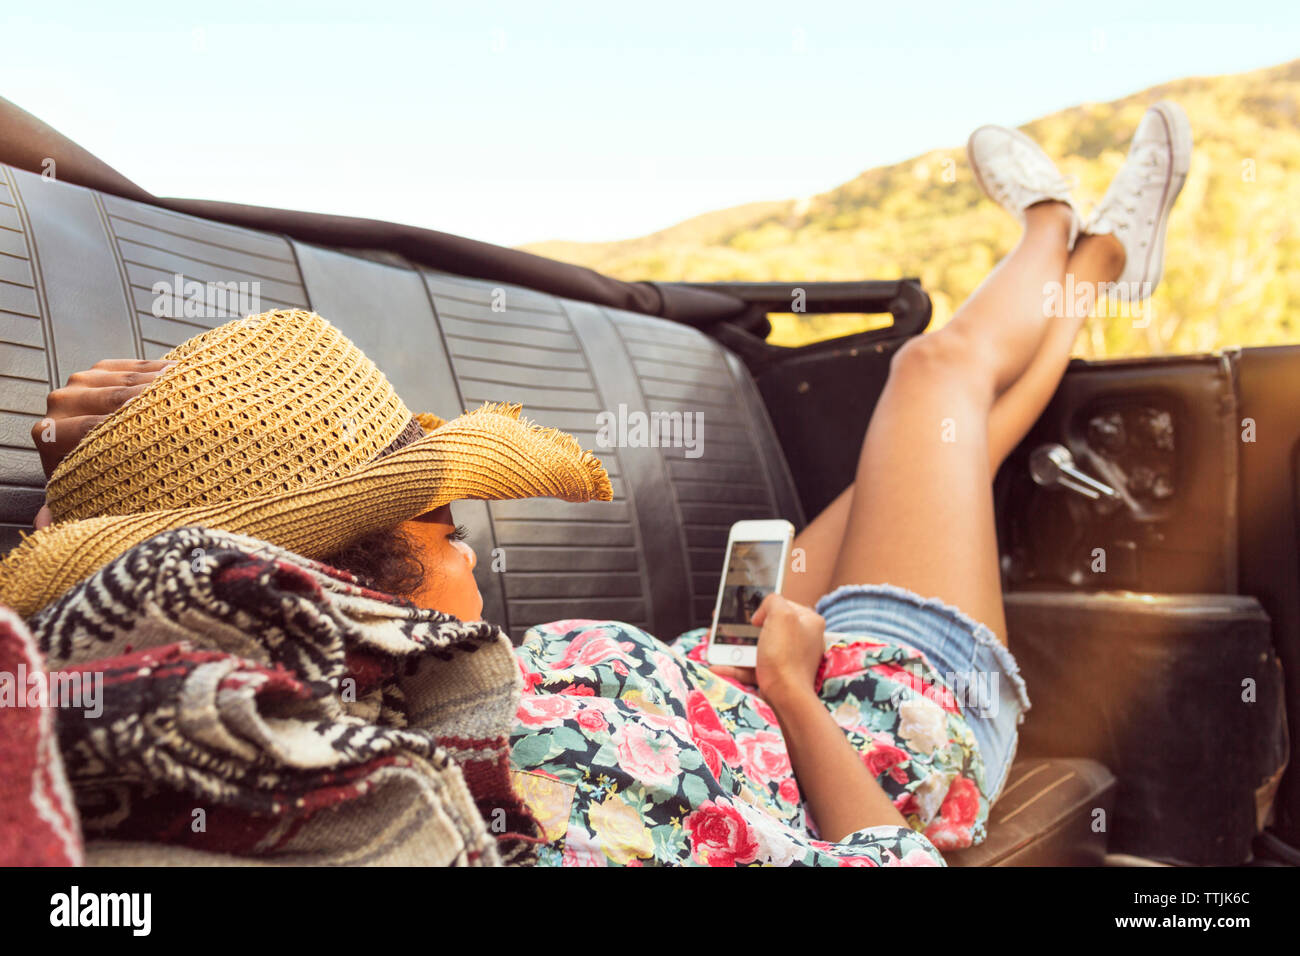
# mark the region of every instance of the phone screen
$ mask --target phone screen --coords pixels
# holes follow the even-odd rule
[[[776,589],[779,580],[783,541],[735,541],[732,546],[723,584],[723,591],[713,643],[756,646],[761,629],[750,622],[765,597]]]

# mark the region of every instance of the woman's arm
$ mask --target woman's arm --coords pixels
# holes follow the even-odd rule
[[[792,691],[788,696],[767,698],[778,716],[798,782],[824,840],[838,842],[857,830],[872,826],[891,825],[907,827],[906,821],[892,803],[819,697],[810,690]]]
[[[796,777],[822,838],[836,843],[859,829],[880,825],[908,826],[813,688],[824,652],[824,619],[809,608],[774,594],[768,595],[752,621],[762,627],[757,652],[757,681],[763,696],[776,713],[786,741]]]

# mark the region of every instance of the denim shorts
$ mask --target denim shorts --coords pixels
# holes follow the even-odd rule
[[[959,610],[935,598],[926,599],[900,586],[884,585],[843,585],[820,599],[814,609],[825,618],[826,631],[904,644],[921,651],[957,697],[983,758],[990,805],[1000,795],[1016,751],[1019,726],[1031,705],[1014,657],[986,625],[980,624]]]

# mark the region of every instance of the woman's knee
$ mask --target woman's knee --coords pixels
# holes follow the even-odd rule
[[[913,337],[903,344],[890,360],[890,378],[900,383],[916,384],[923,387],[939,381],[951,384],[967,383],[981,390],[992,385],[984,354],[985,346],[960,329],[953,327],[946,327],[938,331]]]
[[[948,378],[961,372],[968,359],[965,353],[965,336],[954,334],[955,330],[948,329],[912,337],[893,356],[890,367],[891,376],[903,379],[932,379],[940,376]]]

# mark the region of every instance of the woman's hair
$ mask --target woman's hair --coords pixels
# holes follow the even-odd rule
[[[324,563],[349,572],[363,579],[373,588],[403,597],[409,598],[418,591],[426,576],[426,569],[420,559],[418,545],[399,527],[374,531],[353,542],[333,555],[320,559]]]

